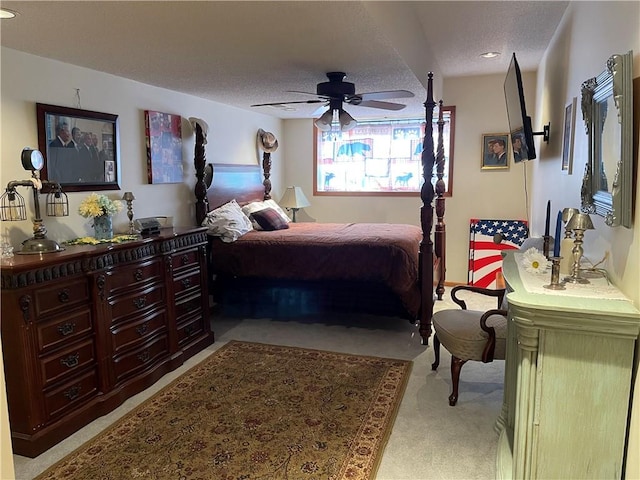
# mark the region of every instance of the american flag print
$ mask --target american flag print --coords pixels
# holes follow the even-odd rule
[[[490,220],[470,219],[469,263],[468,284],[486,288],[496,288],[496,275],[501,272],[502,264],[501,251],[518,249],[528,236],[528,223],[523,220]]]

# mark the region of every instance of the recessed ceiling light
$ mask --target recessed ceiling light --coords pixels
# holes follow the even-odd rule
[[[490,52],[482,53],[480,56],[484,58],[494,58],[500,55],[500,52],[497,52],[494,51]]]
[[[17,12],[9,10],[4,8],[0,8],[0,19],[8,19],[15,18],[17,14]]]

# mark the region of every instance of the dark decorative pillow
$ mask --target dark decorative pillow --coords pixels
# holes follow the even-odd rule
[[[284,229],[288,229],[289,227],[288,223],[282,219],[281,215],[273,208],[267,208],[254,212],[250,215],[252,219],[256,221],[264,231],[269,231]]]

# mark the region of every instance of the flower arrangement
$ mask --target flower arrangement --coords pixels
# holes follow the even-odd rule
[[[523,264],[526,271],[530,273],[535,274],[545,273],[547,269],[548,265],[548,260],[544,254],[535,248],[529,248],[523,255]]]
[[[85,217],[91,217],[110,216],[114,215],[122,210],[123,206],[121,200],[111,200],[105,195],[99,195],[95,193],[92,193],[82,201],[78,209],[79,214]]]

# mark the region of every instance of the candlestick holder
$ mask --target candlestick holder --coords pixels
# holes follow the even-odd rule
[[[572,250],[573,263],[570,276],[565,277],[564,281],[569,283],[586,284],[591,283],[586,278],[580,277],[580,265],[583,254],[583,247],[582,247],[585,230],[594,228],[591,220],[588,214],[580,213],[572,215],[567,224],[567,228],[573,230],[574,234],[574,246]]]
[[[544,256],[548,259],[550,259],[549,253],[550,249],[550,238],[552,238],[548,235],[543,235],[543,252]]]
[[[135,195],[131,192],[124,192],[122,199],[126,201],[127,205],[127,216],[129,220],[129,234],[134,234],[139,233],[135,229],[133,219],[134,213],[132,205],[133,200],[135,200]]]
[[[560,264],[562,257],[555,257],[555,256],[550,258],[552,263],[551,272],[551,280],[550,284],[542,286],[545,288],[555,290],[565,290],[565,282],[560,280]]]

